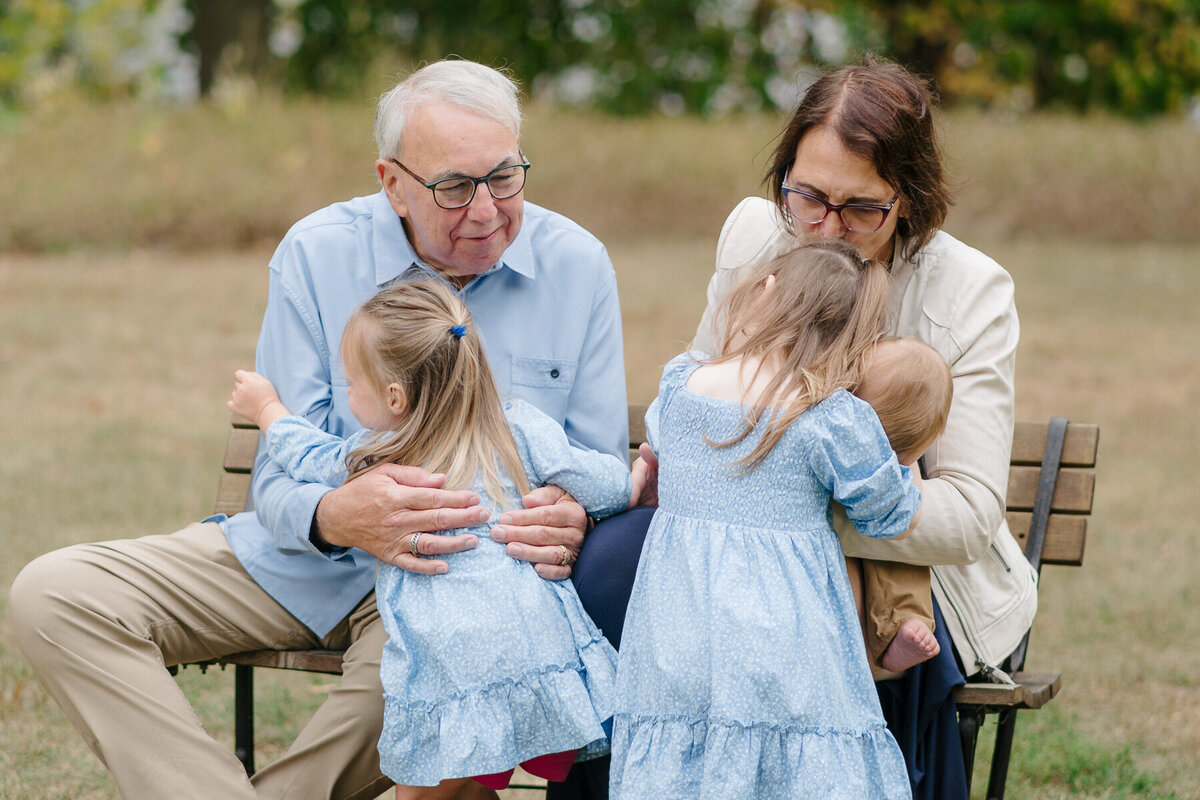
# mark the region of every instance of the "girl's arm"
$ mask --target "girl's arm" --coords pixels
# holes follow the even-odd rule
[[[347,438],[339,437],[324,431],[302,418],[291,415],[281,401],[272,383],[256,371],[236,370],[235,386],[227,405],[231,411],[255,422],[265,438],[267,455],[294,480],[336,487],[344,481],[346,456],[365,441],[371,432],[362,430]]]
[[[629,506],[632,488],[629,468],[621,460],[610,454],[584,448],[571,444],[562,428],[552,419],[530,404],[513,400],[506,410],[519,453],[534,484],[558,486],[569,494],[594,518],[601,519],[623,510]]]
[[[809,464],[815,475],[828,487],[832,499],[840,503],[859,534],[865,537],[894,541],[905,536],[914,529],[922,504],[922,495],[912,471],[899,463],[874,412],[866,402],[841,391],[826,401],[828,410],[823,425],[813,433],[811,442],[806,443]]]
[[[277,419],[267,432],[265,441],[268,455],[293,480],[308,483],[319,483],[331,487],[340,486],[346,479],[346,457],[376,433],[364,428],[345,438],[323,431],[302,417],[285,416]]]
[[[922,493],[922,503],[917,508],[907,529],[901,534],[892,538],[891,541],[897,541],[902,540],[909,536],[917,526],[920,520],[922,509],[924,506]],[[905,464],[909,469],[912,482],[915,488],[920,492],[922,491],[923,479],[916,465],[909,465]]]

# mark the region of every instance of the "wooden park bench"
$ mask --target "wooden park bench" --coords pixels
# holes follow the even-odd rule
[[[1022,542],[1028,559],[1040,573],[1042,565],[1082,566],[1088,520],[1092,507],[1099,430],[1096,425],[1073,423],[1054,417],[1047,423],[1018,423],[1015,427],[1007,496],[1007,518],[1012,533]],[[1018,709],[1040,709],[1060,691],[1061,675],[1057,672],[1023,672],[1029,634],[1002,668],[1012,679],[1012,683],[994,682],[979,674],[955,691],[968,778],[972,772],[978,734],[986,715],[997,715],[997,724],[987,798],[1003,797]],[[202,669],[215,665],[235,667],[235,752],[250,774],[254,773],[253,718],[253,669],[259,667],[341,675],[343,652],[324,650],[286,651],[262,650],[235,654],[198,664]],[[214,513],[236,514],[246,508],[259,433],[254,424],[237,416],[232,421]],[[644,439],[644,406],[629,406],[631,454]],[[543,788],[513,784],[510,788]]]

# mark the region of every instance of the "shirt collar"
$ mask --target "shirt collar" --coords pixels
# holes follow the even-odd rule
[[[374,196],[372,204],[374,261],[376,272],[376,286],[383,286],[394,280],[415,264],[424,265],[408,238],[400,218],[390,204],[385,192],[382,190]],[[536,272],[528,225],[523,224],[518,236],[503,253],[500,262],[479,277],[507,268],[526,278],[535,279]]]

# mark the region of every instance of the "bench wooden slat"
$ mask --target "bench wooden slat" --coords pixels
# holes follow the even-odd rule
[[[1094,468],[1096,464],[1099,436],[1099,425],[1080,423],[1070,423],[1066,431],[1060,467],[1073,467]],[[1026,466],[1036,466],[1041,463],[1044,452],[1048,423],[1021,422],[1015,424],[1011,463]]]
[[[1057,694],[1061,686],[1061,675],[1057,673],[1033,673],[1017,672],[1012,675],[1016,685],[989,683],[968,683],[955,689],[954,698],[960,709],[970,710],[971,706],[993,709],[1015,708],[1034,709],[1040,708]]]
[[[314,650],[292,651],[258,650],[233,654],[224,658],[214,659],[215,664],[235,664],[278,669],[297,670],[330,674],[341,674],[344,652],[334,650]]]
[[[1082,566],[1087,534],[1087,518],[1082,516],[1067,516],[1052,514],[1048,519],[1041,559],[1041,564],[1052,564],[1062,566]],[[1024,551],[1032,516],[1032,512],[1009,511],[1006,515],[1010,530]]]
[[[1063,469],[1059,473],[1051,503],[1052,513],[1077,514],[1090,514],[1093,502],[1095,478],[1095,472],[1069,469]],[[1009,511],[1032,511],[1037,490],[1040,467],[1014,466],[1010,468],[1006,504]]]
[[[250,473],[253,469],[259,438],[259,430],[255,427],[235,426],[230,432],[227,442],[223,465],[223,469],[228,472]]]
[[[646,438],[644,417],[648,406],[643,404],[641,405],[629,405],[628,410],[629,438],[631,447],[631,451],[636,451],[641,443],[645,442]]]
[[[251,478],[250,473],[232,472],[226,472],[222,474],[218,488],[217,500],[214,506],[214,513],[221,513],[231,516],[245,510],[246,502],[250,492]]]

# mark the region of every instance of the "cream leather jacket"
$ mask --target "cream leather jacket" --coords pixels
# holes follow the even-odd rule
[[[904,541],[874,540],[857,534],[841,514],[839,533],[847,555],[932,566],[932,585],[953,642],[969,674],[981,670],[1003,681],[993,670],[1015,649],[1037,612],[1036,575],[1007,526],[1004,509],[1013,429],[1014,368],[1019,329],[1011,278],[995,261],[941,231],[910,261],[901,260],[899,241],[892,269],[887,326],[893,335],[917,337],[935,347],[952,367],[954,395],[945,432],[924,456],[923,510],[917,527]],[[766,260],[795,244],[772,203],[762,198],[745,198],[727,218],[718,241],[715,272],[708,287],[708,303],[692,348],[713,354],[717,305],[737,281],[740,266]]]

